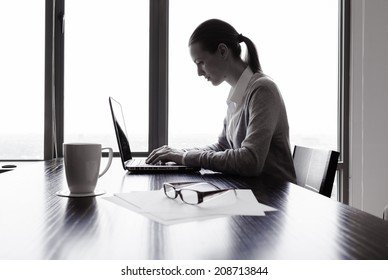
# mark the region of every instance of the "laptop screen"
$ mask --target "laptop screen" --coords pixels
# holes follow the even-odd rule
[[[109,101],[111,109],[113,122],[115,130],[117,140],[121,157],[124,165],[124,163],[132,158],[131,153],[129,142],[127,136],[126,128],[123,114],[121,104],[115,100],[111,97],[109,97]]]

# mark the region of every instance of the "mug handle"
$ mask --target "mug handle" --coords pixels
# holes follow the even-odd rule
[[[101,174],[100,173],[98,178],[102,177],[108,170],[110,168],[112,161],[113,156],[113,152],[112,148],[106,147],[108,148],[102,148],[101,151],[105,150],[109,150],[109,160],[106,167],[105,168],[104,170]]]

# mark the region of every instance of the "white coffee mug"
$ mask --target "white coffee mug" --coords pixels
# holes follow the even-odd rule
[[[84,194],[93,193],[96,187],[98,178],[104,175],[108,170],[111,164],[113,156],[113,150],[110,148],[102,148],[101,144],[83,143],[63,143],[64,157],[64,161],[66,177],[70,193],[75,194]],[[100,175],[99,173],[102,154],[102,150],[109,150],[109,160],[106,167]]]

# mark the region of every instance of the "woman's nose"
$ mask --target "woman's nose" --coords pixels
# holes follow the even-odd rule
[[[197,70],[198,76],[200,76],[204,75],[204,71],[202,70],[201,66],[197,66]]]

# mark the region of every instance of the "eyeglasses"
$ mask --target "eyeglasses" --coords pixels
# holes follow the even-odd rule
[[[208,200],[214,197],[222,194],[226,192],[230,191],[234,192],[234,195],[237,196],[235,189],[222,189],[210,183],[206,182],[206,184],[212,186],[217,190],[201,191],[193,189],[198,185],[205,183],[203,182],[178,182],[176,183],[163,183],[164,192],[167,197],[171,199],[175,199],[179,196],[183,202],[188,203],[186,204],[196,205]]]

